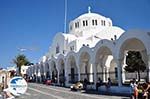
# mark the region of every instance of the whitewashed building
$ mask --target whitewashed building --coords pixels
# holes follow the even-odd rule
[[[65,80],[66,86],[77,81],[82,81],[86,79],[91,83],[96,84],[98,78],[102,78],[103,82],[107,82],[107,78],[111,78],[113,83],[117,83],[119,87],[123,86],[123,83],[127,80],[127,76],[124,72],[124,66],[127,64],[125,63],[126,57],[126,53],[129,51],[140,51],[142,58],[146,65],[148,71],[150,67],[150,31],[140,30],[130,30],[126,31],[119,27],[114,25],[111,19],[96,13],[91,12],[90,7],[87,13],[81,15],[69,23],[69,33],[57,33],[53,40],[52,44],[49,48],[49,50],[46,55],[42,57],[40,62],[35,65],[30,67],[28,71],[30,71],[30,76],[37,76],[43,78],[50,78],[52,79],[57,78],[57,83],[59,84],[63,77]],[[150,72],[146,72],[145,76],[150,82]]]

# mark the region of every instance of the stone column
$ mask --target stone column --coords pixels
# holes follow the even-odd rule
[[[40,83],[41,81],[41,75],[40,68],[38,68],[38,79]]]
[[[46,77],[46,65],[45,64],[47,63],[43,63],[43,73],[45,79]]]
[[[89,81],[92,82],[93,82],[93,64],[90,64],[90,72],[88,73],[90,73],[89,77]]]
[[[81,65],[81,67],[79,64],[80,68],[79,66],[80,71],[79,76],[80,74],[80,80],[82,80],[83,81],[86,76],[87,79],[87,75],[82,75],[81,77],[81,74],[86,74],[86,65],[83,61]]]
[[[124,67],[127,66],[126,61],[127,50],[124,54],[124,57],[122,69],[122,82],[125,82],[125,71]]]
[[[103,81],[106,82],[107,81],[106,74],[106,66],[103,67],[102,65],[102,69]]]
[[[33,65],[32,70],[32,78],[34,76],[35,72],[35,65]]]
[[[66,69],[65,71],[65,78],[66,82],[65,80],[65,85],[68,85],[69,83],[69,77]]]
[[[79,66],[80,65],[80,62],[79,61],[75,61],[75,63],[73,63],[73,67],[77,67],[77,73],[78,73],[78,81],[81,81],[81,75],[80,75],[80,72],[81,70],[80,70],[80,66]],[[71,73],[71,69],[70,69],[70,73]],[[77,63],[75,64],[75,63]],[[76,77],[75,78],[76,78]]]
[[[118,80],[118,86],[122,86],[122,70],[121,63],[121,59],[117,59],[116,64],[117,62],[117,68]]]
[[[30,78],[32,75],[32,67],[30,67],[30,72],[29,70],[30,74]]]
[[[92,64],[95,66],[93,66],[94,78],[94,83],[96,87],[97,79],[97,71],[96,66],[97,68],[98,63]]]
[[[38,65],[36,65],[36,82],[38,82]]]
[[[108,81],[109,75],[109,68],[111,67],[106,67],[106,81]]]
[[[65,85],[68,85],[69,81],[68,71],[68,67],[66,66],[68,66],[66,60],[64,64],[65,64]]]
[[[57,84],[59,85],[60,84],[59,81],[59,70],[57,70]]]
[[[51,80],[52,78],[52,68],[49,64],[49,74]]]
[[[77,70],[78,68],[78,81],[82,80],[81,79],[80,74],[80,68],[78,63],[77,66],[78,64]]]

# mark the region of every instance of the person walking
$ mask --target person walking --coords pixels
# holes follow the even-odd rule
[[[130,81],[130,98],[133,99],[137,99],[138,95],[138,93],[136,81],[135,79],[134,79]]]

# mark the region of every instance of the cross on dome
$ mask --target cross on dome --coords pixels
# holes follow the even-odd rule
[[[91,13],[91,8],[92,7],[88,6],[88,13]]]

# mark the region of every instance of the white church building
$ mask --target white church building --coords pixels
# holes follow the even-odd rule
[[[69,26],[68,33],[63,33],[61,32],[56,34],[53,40],[52,44],[49,48],[49,50],[46,55],[44,55],[38,63],[28,68],[28,72],[29,76],[33,76],[37,78],[41,81],[44,78],[48,78],[53,79],[57,78],[57,81],[55,81],[58,85],[64,78],[66,86],[68,86],[73,83],[77,81],[82,81],[86,78],[90,84],[95,85],[98,79],[98,78],[102,78],[103,82],[107,82],[107,78],[111,78],[112,82],[113,83],[120,87],[127,81],[132,78],[137,76],[133,74],[129,75],[130,74],[125,73],[124,66],[126,66],[126,56],[128,51],[139,51],[145,64],[146,64],[147,70],[144,72],[142,77],[150,81],[150,72],[146,72],[150,70],[150,31],[140,30],[130,30],[126,31],[121,28],[117,26],[114,26],[112,20],[109,18],[96,13],[91,12],[90,7],[87,13],[81,15],[75,19],[69,22]]]

